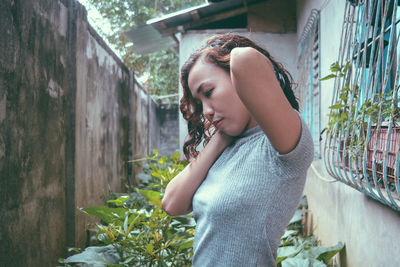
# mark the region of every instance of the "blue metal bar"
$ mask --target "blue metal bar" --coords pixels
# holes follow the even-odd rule
[[[342,29],[338,62],[342,66],[349,62],[349,69],[344,77],[336,77],[334,84],[334,89],[332,97],[332,105],[339,103],[339,96],[343,87],[349,86],[350,90],[347,94],[346,110],[347,121],[329,131],[325,139],[323,157],[325,167],[329,174],[338,180],[397,210],[400,210],[400,143],[400,130],[395,130],[394,126],[398,127],[396,121],[400,119],[398,114],[392,114],[399,107],[397,99],[399,87],[400,57],[400,50],[398,43],[400,36],[400,30],[395,27],[400,20],[397,16],[398,0],[370,0],[355,4],[346,3]],[[397,63],[394,80],[392,76],[395,64]],[[366,105],[370,105],[368,113],[364,113],[366,109]],[[387,109],[389,104],[391,108],[389,116]],[[311,103],[311,117],[313,112]]]
[[[384,187],[387,194],[392,205],[396,205],[396,201],[393,198],[388,185],[387,173],[388,165],[388,160],[393,124],[393,112],[390,116],[389,125],[386,137],[386,142],[384,158],[383,165],[383,175]],[[389,48],[386,57],[386,65],[384,71],[383,78],[384,76],[384,81],[382,91],[384,91],[390,78],[390,71],[392,63],[392,56],[391,56],[393,48],[392,45],[393,45],[394,33],[395,33],[394,26],[392,26],[390,29],[389,45],[388,46]],[[392,10],[393,10],[391,25],[395,24],[396,12],[397,10],[394,5],[395,3],[393,2]],[[390,2],[385,7],[385,13],[387,18],[387,13]],[[383,35],[381,41],[383,46]],[[392,101],[391,106],[395,105],[394,104],[392,99]],[[393,90],[393,95],[395,90]]]

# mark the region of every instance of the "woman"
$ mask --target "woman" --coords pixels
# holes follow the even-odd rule
[[[168,184],[163,201],[163,208],[168,214],[176,216],[193,212],[196,224],[193,261],[193,265],[201,267],[206,266],[275,266],[276,253],[284,230],[296,209],[303,190],[307,170],[313,159],[313,144],[309,131],[297,111],[298,105],[291,88],[291,76],[263,49],[248,39],[237,35],[224,34],[210,37],[204,46],[190,57],[182,68],[181,81],[185,93],[181,101],[181,110],[188,123],[189,136],[184,145],[184,153],[188,159],[193,159],[189,165]],[[203,150],[199,153],[196,148],[204,138],[206,144]]]

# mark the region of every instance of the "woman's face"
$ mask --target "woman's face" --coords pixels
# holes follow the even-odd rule
[[[193,97],[201,101],[203,109],[204,116],[219,130],[230,136],[237,136],[247,129],[253,127],[257,124],[240,99],[236,92],[231,79],[230,74],[221,68],[211,63],[207,62],[204,58],[199,58],[189,73],[188,84]]]

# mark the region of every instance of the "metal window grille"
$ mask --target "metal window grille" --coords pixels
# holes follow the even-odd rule
[[[338,62],[331,67],[335,80],[327,137],[324,146],[324,162],[326,168],[331,175],[340,181],[395,209],[400,211],[400,182],[399,177],[400,149],[400,116],[398,99],[400,64],[399,65],[400,47],[398,43],[400,36],[400,4],[398,0],[348,0],[345,9]]]
[[[315,158],[320,158],[321,156],[320,134],[321,130],[320,117],[320,61],[319,57],[320,53],[319,36],[319,11],[314,9],[313,9],[304,30],[300,40],[298,62],[299,76],[298,85],[300,90],[299,92],[302,105],[302,115],[310,129],[314,143],[315,150]]]

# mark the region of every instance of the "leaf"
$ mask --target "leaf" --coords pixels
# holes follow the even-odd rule
[[[277,253],[276,264],[280,263],[280,262],[289,257],[292,257],[298,254],[301,250],[301,248],[293,246],[286,246],[284,247],[279,247],[277,251]]]
[[[284,234],[284,235],[280,238],[283,239],[287,238],[293,235],[297,235],[298,233],[298,231],[294,230],[286,230]]]
[[[121,217],[123,217],[127,209],[123,208],[112,208],[105,206],[93,206],[89,207],[82,208],[80,209],[90,215],[93,215],[97,217],[103,221],[108,224],[111,223],[116,223],[114,222],[119,220],[112,214],[117,214]]]
[[[177,151],[170,156],[171,160],[176,161],[180,159],[180,153]]]
[[[127,233],[128,229],[128,225],[129,213],[127,212],[125,212],[125,215],[123,227],[124,232]]]
[[[80,252],[81,250],[81,248],[71,247],[69,247],[68,250],[68,252]]]
[[[159,266],[162,267],[168,267],[168,266],[165,262],[164,260],[160,259],[159,262]]]
[[[319,79],[321,81],[328,80],[334,78],[336,78],[338,76],[334,74],[330,74],[324,77]]]
[[[156,206],[160,205],[161,203],[160,197],[161,193],[156,191],[150,190],[146,190],[136,189],[137,192],[141,194],[150,201],[150,203]]]
[[[336,246],[328,247],[319,246],[315,247],[311,247],[308,249],[303,251],[296,256],[296,257],[300,257],[306,259],[315,259],[323,262],[326,264],[328,264],[332,257],[338,253],[344,246],[340,241]]]
[[[348,69],[349,69],[350,63],[348,60],[344,68],[343,69],[343,73],[347,73]]]
[[[162,156],[158,161],[159,164],[164,165],[165,161],[165,156]]]
[[[343,101],[343,102],[347,102],[347,94],[346,93],[342,93],[339,95],[339,99]]]
[[[146,248],[146,252],[152,255],[153,254],[154,246],[152,243],[148,243],[150,244],[147,244]]]
[[[108,200],[107,203],[115,203],[117,207],[118,206],[122,206],[124,203],[126,201],[131,197],[127,195],[124,195],[117,198],[118,199]]]
[[[107,246],[103,246],[97,247],[95,246],[91,247],[87,247],[82,253],[71,256],[65,259],[65,263],[71,264],[75,264],[80,263],[84,266],[105,266],[108,264],[117,264],[121,260],[117,250],[112,244]]]
[[[317,260],[313,259],[306,259],[294,257],[295,258],[288,258],[281,262],[281,266],[284,267],[325,267],[327,266],[323,263]]]
[[[325,248],[325,252],[323,252],[319,255],[317,259],[322,261],[327,264],[331,259],[331,258],[339,252],[345,247],[343,243],[341,242],[340,242],[336,245],[331,247]]]
[[[179,245],[179,250],[185,249],[191,247],[194,241],[194,239],[192,238],[189,239],[183,242]]]
[[[124,260],[125,261],[121,263],[123,264],[128,264],[133,260],[136,258],[132,256],[127,258]]]
[[[339,103],[329,106],[329,109],[340,109],[345,107],[345,105]]]
[[[302,214],[306,212],[308,210],[296,210],[292,218],[289,223],[289,225],[294,223],[299,222],[302,220]]]
[[[180,223],[181,224],[192,224],[194,225],[195,223],[193,219],[193,218],[186,216],[180,216],[178,217],[174,217],[172,218],[173,222],[176,221]]]
[[[349,84],[345,84],[347,85],[340,90],[342,92],[350,92],[351,90],[349,86]]]
[[[166,180],[165,179],[163,176],[163,175],[156,171],[152,171],[154,172],[151,172],[151,175],[156,178],[160,179],[162,181]]]
[[[127,234],[129,234],[132,230],[134,226],[141,216],[139,213],[132,221],[129,226],[127,230],[127,231],[124,232]]]
[[[159,153],[157,149],[153,149],[153,153],[154,157],[158,157]]]
[[[337,72],[341,70],[342,69],[338,62],[337,61],[333,63],[332,63],[330,67],[330,70],[333,72]]]

